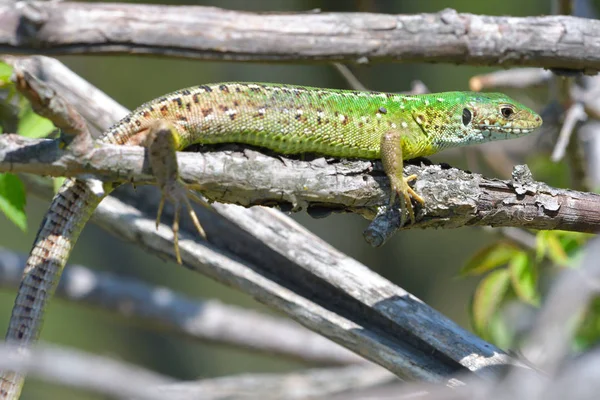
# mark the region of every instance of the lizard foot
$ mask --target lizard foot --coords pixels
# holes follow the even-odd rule
[[[407,212],[412,225],[415,223],[415,217],[413,207],[411,202],[411,198],[414,199],[422,205],[426,204],[425,203],[424,199],[410,187],[409,183],[417,179],[417,175],[414,174],[407,177],[397,178],[399,177],[391,177],[392,194],[390,200],[390,207],[394,203],[396,194],[400,195],[399,196],[401,211],[401,225],[404,225]]]
[[[176,259],[179,264],[183,264],[180,253],[178,238],[180,212],[183,203],[186,207],[194,225],[202,238],[206,239],[206,234],[200,223],[198,218],[190,203],[189,198],[202,205],[210,207],[207,203],[192,192],[188,190],[180,180],[173,180],[161,187],[162,195],[157,214],[156,221],[157,230],[159,225],[165,202],[167,199],[174,204],[174,216],[172,225],[172,229],[174,238],[174,246]]]

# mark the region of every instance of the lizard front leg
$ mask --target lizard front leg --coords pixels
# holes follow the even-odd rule
[[[411,223],[415,222],[414,212],[411,201],[411,197],[423,205],[425,201],[410,187],[408,183],[416,179],[417,175],[403,176],[403,158],[401,140],[403,131],[393,130],[387,132],[381,137],[380,148],[381,157],[384,170],[390,181],[391,189],[390,206],[394,204],[396,193],[399,197],[401,209],[401,226],[405,221],[406,213],[408,213]]]
[[[182,263],[178,242],[179,221],[181,205],[185,205],[196,228],[201,236],[206,240],[206,235],[188,199],[190,197],[204,206],[210,206],[187,189],[179,177],[176,151],[180,149],[180,134],[173,125],[165,121],[157,120],[150,125],[146,135],[141,141],[148,150],[148,158],[153,173],[162,192],[162,196],[156,218],[157,229],[166,199],[174,203],[174,216],[172,228],[174,236],[175,255],[178,263]]]

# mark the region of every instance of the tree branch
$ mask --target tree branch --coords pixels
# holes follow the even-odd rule
[[[250,400],[254,399],[269,400],[288,400],[327,399],[334,394],[347,395],[356,390],[370,388],[388,384],[399,381],[385,370],[362,365],[340,368],[312,369],[282,374],[244,374],[212,379],[206,379],[195,382],[183,382],[158,386],[157,391],[169,400],[191,400],[195,399],[210,400]]]
[[[165,329],[194,340],[207,341],[275,355],[317,364],[346,364],[364,362],[362,358],[322,337],[288,320],[224,304],[214,300],[206,301],[188,298],[163,287],[155,287],[139,281],[92,270],[80,265],[68,265],[61,278],[56,294],[66,300],[108,310],[156,329]],[[21,279],[26,257],[0,247],[0,284],[4,287],[17,288]]]
[[[124,362],[70,349],[38,345],[31,349],[26,357],[15,357],[15,348],[0,341],[0,369],[18,369],[45,381],[76,387],[118,399],[152,400],[167,399],[173,400],[266,399],[299,399],[314,398],[382,385],[398,381],[394,374],[372,365],[366,365],[316,369],[280,374],[244,374],[218,378],[193,381],[178,381]]]
[[[331,61],[365,63],[376,61],[427,62],[443,62],[506,67],[519,65],[549,68],[582,70],[587,73],[595,73],[600,67],[600,21],[566,16],[529,17],[525,18],[484,16],[462,13],[447,9],[435,14],[397,15],[362,13],[308,13],[264,14],[233,11],[210,7],[53,2],[22,2],[0,6],[0,53],[89,54],[105,54],[124,53],[218,60],[285,62],[294,61]]]
[[[100,356],[89,354],[74,350],[68,350],[38,345],[24,354],[13,346],[0,342],[0,369],[18,371],[40,377],[50,382],[59,383],[108,395],[118,399],[133,397],[146,400],[156,400],[165,399],[162,395],[156,392],[156,386],[176,382],[173,379],[134,365]]]
[[[259,208],[246,209],[236,206],[220,204],[217,209],[219,216],[204,212],[199,215],[210,239],[210,243],[198,242],[197,236],[180,232],[180,249],[185,266],[246,293],[291,317],[305,326],[341,344],[369,360],[381,365],[404,379],[452,383],[448,377],[459,371],[470,370],[482,377],[488,376],[495,367],[516,362],[499,350],[468,333],[411,295],[357,262],[338,252],[287,218],[278,219],[271,209]],[[173,259],[172,230],[164,224],[156,231],[153,214],[147,215],[109,196],[103,201],[92,218],[101,226],[124,240],[137,243],[147,250]],[[222,219],[225,214],[245,229],[234,229]]]
[[[278,206],[284,209],[305,209],[314,216],[322,216],[332,212],[350,212],[360,214],[374,221],[364,234],[371,245],[381,245],[400,228],[400,218],[396,208],[388,210],[389,184],[379,162],[327,160],[321,157],[311,161],[296,160],[233,146],[226,150],[197,153],[179,153],[178,157],[182,179],[192,188],[199,189],[210,200],[247,206],[258,205]],[[419,209],[416,224],[404,228],[451,228],[470,225],[509,226],[537,229],[556,229],[583,232],[594,232],[600,230],[600,194],[553,188],[533,180],[526,167],[516,168],[512,181],[488,179],[478,174],[465,172],[454,168],[444,169],[439,166],[420,166],[408,165],[405,173],[419,176],[414,188],[425,198],[425,207]],[[0,140],[0,172],[26,172],[44,175],[78,177],[90,175],[106,180],[147,184],[154,183],[154,179],[144,159],[144,149],[136,146],[105,145],[81,156],[61,150],[54,140],[34,140],[15,135],[1,135]]]

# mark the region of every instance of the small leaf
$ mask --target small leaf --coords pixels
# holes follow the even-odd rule
[[[0,63],[0,87],[1,87],[10,82],[10,78],[12,74],[12,67],[5,63],[1,62]]]
[[[568,258],[567,254],[562,246],[560,241],[556,234],[551,234],[553,235],[548,235],[547,240],[547,250],[548,250],[547,254],[551,261],[558,265],[563,266],[567,265]]]
[[[588,308],[580,313],[575,320],[577,326],[579,325],[575,340],[575,345],[578,351],[583,351],[597,344],[600,337],[600,298],[596,297],[588,304]]]
[[[526,252],[521,251],[515,255],[509,264],[508,269],[509,270],[513,288],[520,300],[535,306],[539,306],[540,298],[537,288],[537,272],[534,264]]]
[[[570,257],[573,253],[579,251],[581,247],[590,239],[594,236],[586,233],[574,232],[569,232],[561,231],[559,234],[559,238],[562,247]]]
[[[6,173],[7,174],[0,174],[0,209],[6,216],[10,220],[18,226],[21,230],[25,232],[27,227],[27,221],[24,208],[26,203],[26,199],[24,186],[20,179],[15,175]]]
[[[474,330],[482,337],[487,337],[490,322],[504,298],[510,285],[510,273],[505,267],[494,271],[487,275],[478,285],[473,297],[471,310],[471,317]]]
[[[538,263],[542,261],[546,254],[548,245],[547,244],[547,237],[549,233],[549,231],[539,231],[536,236],[536,262],[539,262]]]
[[[515,345],[515,332],[509,324],[503,313],[495,312],[489,323],[489,327],[486,333],[488,337],[484,338],[502,349],[509,349]]]
[[[55,129],[51,121],[38,115],[27,105],[25,111],[21,114],[17,129],[17,133],[23,136],[34,138],[40,138],[45,137]]]
[[[515,245],[507,242],[497,242],[480,250],[470,258],[460,271],[460,276],[477,275],[482,274],[502,265],[506,264],[511,260],[515,253],[519,251]]]

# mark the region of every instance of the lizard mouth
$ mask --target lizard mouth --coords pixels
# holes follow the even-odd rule
[[[524,128],[514,127],[503,127],[488,125],[481,125],[477,126],[477,130],[484,132],[505,133],[526,134],[531,132],[536,128],[522,127]]]
[[[519,117],[514,117],[509,120],[496,120],[492,121],[492,119],[480,119],[478,124],[474,124],[474,128],[483,133],[515,134],[519,135],[531,133],[542,125],[542,120],[538,115],[532,116],[527,114]]]

